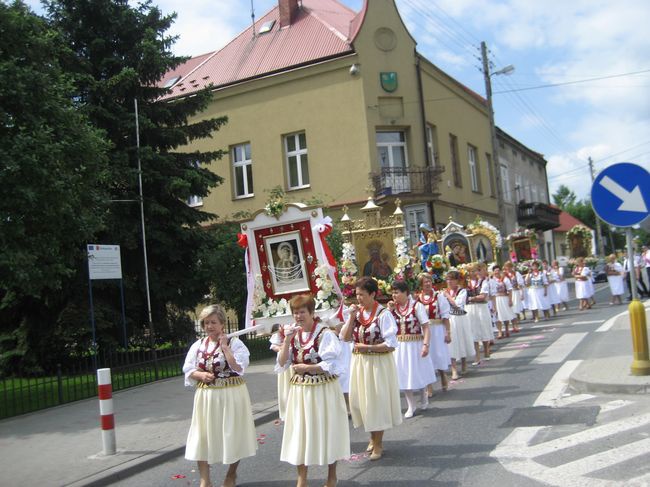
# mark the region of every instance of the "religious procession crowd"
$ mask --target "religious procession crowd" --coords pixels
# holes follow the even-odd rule
[[[528,311],[535,322],[568,308],[569,294],[563,267],[535,261],[524,275],[511,262],[490,267],[482,263],[472,264],[460,270],[450,269],[445,276],[446,287],[436,286],[430,273],[424,272],[417,276],[417,289],[411,289],[405,280],[391,282],[391,299],[384,305],[378,301],[379,287],[375,278],[363,277],[355,282],[356,303],[340,309],[328,326],[315,315],[315,299],[310,295],[295,295],[290,302],[293,324],[277,327],[270,340],[271,347],[277,354],[276,366],[279,415],[284,424],[280,461],[297,466],[297,486],[307,486],[308,466],[328,465],[327,487],[337,485],[336,462],[350,457],[349,416],[355,428],[363,427],[370,436],[367,451],[370,461],[380,460],[384,453],[383,433],[413,416],[417,409],[427,409],[433,384],[439,382],[443,391],[449,387],[449,382],[466,374],[469,364],[475,366],[490,359],[491,345],[517,332]],[[198,318],[207,336],[194,343],[189,351],[183,368],[186,386],[196,387],[192,419],[186,447],[186,459],[197,461],[202,487],[211,486],[209,465],[219,462],[229,466],[222,486],[236,486],[237,467],[241,459],[255,455],[257,444],[250,400],[243,376],[249,361],[249,352],[241,339],[227,338],[224,328],[226,317],[223,308],[215,304],[204,309]],[[588,309],[593,303],[594,286],[590,270],[579,258],[572,272],[581,309]],[[407,409],[402,412],[400,392],[404,393]]]

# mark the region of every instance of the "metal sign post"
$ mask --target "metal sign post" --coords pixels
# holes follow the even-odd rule
[[[96,328],[95,321],[92,288],[92,280],[119,280],[121,301],[122,325],[123,342],[126,349],[128,342],[126,327],[125,305],[123,287],[120,250],[120,245],[87,244],[87,250],[89,277],[89,291],[91,322],[92,332],[93,348],[96,352]]]
[[[631,367],[631,375],[650,375],[650,358],[644,305],[638,300],[636,270],[634,255],[634,248],[631,227],[644,221],[650,214],[646,201],[650,201],[650,173],[642,167],[631,163],[624,162],[612,165],[603,170],[594,181],[591,190],[591,198],[594,211],[605,222],[615,226],[626,227],[626,233],[629,277],[632,300],[629,306],[630,319],[633,347],[633,361]]]

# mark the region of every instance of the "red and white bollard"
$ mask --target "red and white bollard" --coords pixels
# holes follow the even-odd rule
[[[99,405],[102,434],[103,455],[112,455],[116,453],[116,444],[115,429],[114,412],[112,396],[111,369],[109,368],[97,369]]]

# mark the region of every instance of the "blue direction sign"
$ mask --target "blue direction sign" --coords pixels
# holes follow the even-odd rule
[[[649,216],[650,190],[650,173],[640,165],[625,162],[612,165],[601,171],[591,187],[591,199],[594,210],[601,219],[612,225],[622,227],[629,227],[639,223]]]

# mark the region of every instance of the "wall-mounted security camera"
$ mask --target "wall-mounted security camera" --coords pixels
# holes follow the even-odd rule
[[[356,64],[352,64],[349,70],[350,75],[354,76],[358,75],[360,71],[360,67],[359,65],[355,63]]]

